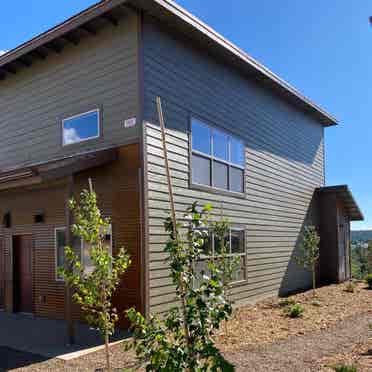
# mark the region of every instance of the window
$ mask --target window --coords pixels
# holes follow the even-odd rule
[[[62,121],[63,141],[64,146],[85,141],[96,138],[100,137],[100,111],[97,109],[65,119]]]
[[[82,264],[84,268],[85,273],[89,274],[90,273],[94,270],[94,267],[92,261],[91,262],[90,251],[91,246],[89,243],[83,242],[82,243]],[[104,239],[104,246],[112,255],[112,240],[111,225],[110,228]]]
[[[66,227],[63,227],[55,229],[55,237],[56,259],[56,280],[63,280],[58,274],[58,268],[64,267],[65,263],[65,256],[64,252],[66,245]],[[75,252],[80,259],[81,257],[81,242],[80,238],[72,236],[72,245]]]
[[[93,271],[93,267],[90,256],[90,244],[83,241],[79,238],[72,235],[72,245],[75,252],[80,259],[84,268],[85,273],[90,273]],[[55,236],[56,258],[56,276],[57,280],[62,280],[62,278],[58,276],[57,271],[59,267],[64,267],[65,263],[65,256],[64,251],[66,244],[66,228],[62,227],[55,230]],[[112,255],[112,227],[110,226],[109,230],[105,237],[104,244],[109,251]]]
[[[244,191],[245,148],[242,141],[224,132],[214,128],[196,119],[192,119],[191,127],[192,135],[192,156],[191,160],[192,166],[192,184],[203,185],[219,189],[243,193]]]
[[[228,234],[225,238],[225,248],[228,253],[228,256],[233,260],[237,260],[237,268],[233,274],[232,283],[246,280],[246,261],[245,238],[245,229],[231,228]],[[212,231],[207,239],[204,240],[204,245],[202,249],[203,253],[202,253],[199,261],[195,263],[195,273],[201,275],[208,272],[208,261],[212,258],[217,260],[221,252],[221,243],[214,235]]]

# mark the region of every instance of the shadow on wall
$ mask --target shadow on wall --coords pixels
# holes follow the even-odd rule
[[[145,121],[158,125],[158,117],[156,109],[156,95],[162,96],[166,128],[188,133],[190,116],[195,116],[241,137],[249,148],[256,153],[265,153],[278,156],[291,162],[295,161],[310,166],[314,166],[314,161],[320,154],[323,138],[323,130],[320,123],[277,94],[269,87],[240,72],[224,60],[215,57],[210,50],[203,49],[190,42],[187,37],[177,36],[164,25],[147,16],[145,28],[150,31],[144,33],[145,51],[144,59],[145,69],[145,90],[144,117]]]
[[[317,212],[317,205],[318,201],[314,192],[304,221],[302,225],[296,241],[296,245],[291,254],[286,271],[283,277],[279,291],[279,296],[286,296],[312,288],[312,272],[297,264],[296,258],[300,253],[299,248],[302,242],[305,228],[310,225],[315,225],[318,230],[319,222],[319,218]]]

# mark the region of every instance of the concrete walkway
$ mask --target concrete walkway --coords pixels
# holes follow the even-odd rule
[[[36,318],[31,315],[15,314],[11,314],[4,312],[0,312],[0,346],[4,351],[7,348],[33,354],[39,358],[43,357],[47,359],[102,345],[102,341],[98,332],[81,323],[76,322],[76,344],[72,346],[68,346],[67,329],[67,324],[65,321]],[[124,337],[123,333],[113,338],[113,341]]]

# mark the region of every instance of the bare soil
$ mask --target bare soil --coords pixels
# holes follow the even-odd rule
[[[238,371],[303,371],[317,371],[328,372],[333,371],[330,366],[343,364],[356,365],[359,372],[372,371],[371,354],[372,348],[368,326],[372,321],[372,291],[366,290],[360,282],[353,293],[346,292],[343,284],[324,287],[317,289],[317,302],[314,303],[311,291],[289,297],[304,307],[305,311],[302,317],[294,319],[285,316],[283,308],[280,304],[283,299],[273,298],[237,310],[228,325],[226,334],[224,326],[216,339],[218,345],[228,359],[236,365]],[[68,362],[53,359],[8,370],[29,372],[44,371],[94,371],[102,369],[105,364],[104,351],[100,351]],[[133,353],[124,353],[121,345],[111,347],[113,367],[118,370],[123,368],[130,369],[135,367],[135,359]]]

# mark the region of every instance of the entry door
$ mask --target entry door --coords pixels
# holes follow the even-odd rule
[[[5,306],[5,255],[3,239],[4,238],[0,237],[0,309],[3,309]]]
[[[15,312],[19,312],[32,313],[33,311],[32,279],[32,253],[33,241],[31,235],[23,235],[21,236],[14,236],[13,238],[14,280],[14,308]]]
[[[345,226],[343,222],[339,224],[339,281],[344,281],[346,278],[346,252],[345,231]]]

